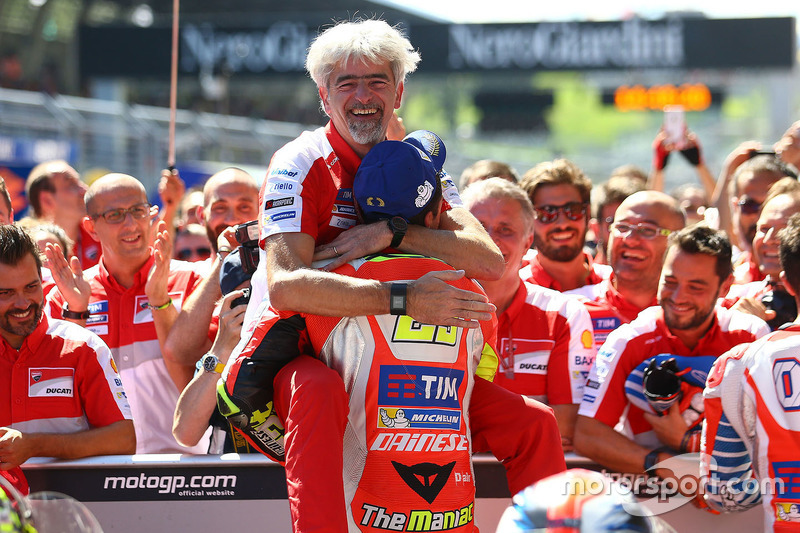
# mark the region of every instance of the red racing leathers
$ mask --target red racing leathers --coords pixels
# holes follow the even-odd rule
[[[341,478],[342,455],[337,443],[343,438],[347,409],[347,398],[340,377],[316,359],[301,356],[288,363],[274,379],[275,408],[286,410],[281,414],[285,424],[286,469],[290,503],[295,531],[344,531],[346,526],[343,486],[333,481]],[[361,161],[329,121],[326,127],[305,133],[274,154],[260,193],[261,244],[270,235],[287,232],[303,232],[313,237],[317,245],[329,242],[356,222],[352,190],[353,179]],[[551,409],[482,380],[477,380],[469,408],[474,450],[480,452],[491,451],[506,467],[510,490],[514,493],[542,478],[565,469],[557,427]],[[460,198],[449,176],[443,182],[443,196],[449,207],[461,207]],[[265,295],[263,268],[253,276],[253,299]],[[301,508],[304,504],[310,507],[304,513]]]
[[[474,531],[474,474],[472,470],[468,407],[475,379],[492,379],[498,361],[493,349],[495,324],[483,322],[478,329],[433,326],[417,323],[409,316],[379,316],[346,318],[307,316],[306,322],[313,349],[325,363],[341,375],[350,400],[344,451],[344,481],[350,531],[378,531],[402,525],[409,531]],[[338,269],[340,274],[383,281],[414,280],[431,271],[450,269],[438,260],[416,256],[373,256]],[[463,278],[451,284],[459,288],[483,293],[478,285]]]
[[[705,499],[711,508],[723,512],[745,510],[761,502],[764,512],[764,531],[784,532],[797,531],[800,520],[800,494],[797,474],[800,468],[800,363],[797,356],[800,346],[800,327],[796,324],[771,334],[751,344],[736,347],[718,359],[708,378],[704,392],[706,417],[703,440],[701,472],[706,478]],[[717,466],[712,472],[709,467],[712,458]]]

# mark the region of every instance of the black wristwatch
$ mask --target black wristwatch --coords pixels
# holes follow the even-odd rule
[[[390,315],[406,315],[407,293],[407,283],[392,283],[390,290]]]
[[[403,240],[408,228],[408,222],[403,218],[399,216],[396,216],[388,219],[387,223],[389,228],[393,234],[393,238],[390,245],[391,248],[397,248]]]
[[[220,362],[218,358],[214,354],[209,352],[204,355],[198,362],[196,366],[199,371],[201,369],[207,373],[212,373],[221,374],[225,368],[225,364]]]
[[[661,447],[657,448],[650,451],[645,458],[643,467],[645,472],[647,472],[655,466],[658,461],[658,457],[660,453],[665,452],[672,453],[670,448],[666,446]],[[652,474],[656,474],[653,471]]]
[[[62,319],[81,320],[87,320],[90,316],[88,309],[82,312],[78,312],[69,310],[66,301],[62,309]]]

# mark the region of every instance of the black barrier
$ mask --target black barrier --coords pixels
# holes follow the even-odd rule
[[[292,531],[283,468],[260,455],[229,455],[222,456],[143,455],[98,457],[75,461],[51,461],[35,458],[22,467],[33,491],[55,491],[69,495],[84,503],[95,514],[106,533],[140,533],[144,531],[203,531],[230,530],[284,532]],[[493,532],[503,512],[510,503],[504,467],[489,455],[476,455],[473,460],[476,486],[475,523],[482,531]],[[760,505],[743,513],[712,515],[686,501],[668,510],[656,508],[663,518],[679,532],[715,530],[724,531],[759,531],[763,529],[763,512]],[[580,456],[567,454],[567,467],[603,471],[602,467]],[[649,503],[665,503],[653,497]]]
[[[170,456],[116,456],[100,457],[77,461],[59,461],[35,460],[23,467],[32,491],[51,490],[64,493],[84,502],[204,500],[211,499],[236,500],[266,500],[287,498],[284,468],[258,454],[231,455],[225,456],[185,456],[165,461],[157,458]],[[510,498],[503,466],[491,457],[478,456],[474,459],[476,480],[476,493],[479,498]]]

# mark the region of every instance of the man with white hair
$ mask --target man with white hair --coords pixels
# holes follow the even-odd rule
[[[357,226],[352,190],[353,179],[363,157],[375,145],[387,138],[387,129],[401,103],[406,75],[415,70],[420,58],[404,35],[381,20],[340,23],[319,35],[309,49],[306,67],[317,85],[323,108],[331,120],[324,128],[305,133],[275,153],[261,190],[260,244],[264,250],[258,271],[254,277],[254,296],[267,292],[257,286],[266,279],[270,304],[276,309],[332,316],[370,316],[390,313],[408,315],[422,324],[476,328],[479,320],[488,320],[495,308],[482,295],[453,287],[447,283],[463,276],[495,280],[503,271],[503,257],[481,226],[462,205],[451,179],[445,180],[443,195],[447,203],[437,229],[409,225],[395,218]],[[291,397],[286,424],[286,464],[290,503],[295,531],[341,531],[346,521],[341,476],[347,398],[340,376],[316,359],[302,355],[287,365],[274,381],[275,397]],[[538,439],[528,431],[540,414],[534,409],[521,409],[518,439],[510,439],[500,430],[493,413],[503,411],[506,401],[518,406],[519,396],[477,378],[470,409],[475,451],[492,451],[506,466],[511,489],[515,492],[547,473],[547,461],[530,461]],[[389,247],[405,252],[437,257],[461,270],[429,273],[393,293],[389,283],[337,275],[329,272],[345,263]],[[334,258],[324,271],[311,268],[312,260]],[[304,504],[314,506],[305,513],[299,508]]]

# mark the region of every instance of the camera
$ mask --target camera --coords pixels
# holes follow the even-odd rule
[[[775,284],[771,286],[771,291],[766,293],[761,297],[761,301],[768,310],[772,310],[776,312],[776,317],[768,321],[768,324],[773,331],[788,322],[793,322],[797,317],[797,307],[795,299],[786,290]]]
[[[231,308],[241,305],[247,305],[250,299],[251,293],[251,289],[249,287],[241,289],[244,293],[241,297],[237,298],[231,302]]]
[[[235,229],[235,237],[240,246],[240,258],[243,271],[248,274],[252,274],[256,271],[259,261],[259,248],[258,243],[259,235],[258,220],[253,220],[237,225]]]
[[[257,220],[252,220],[247,222],[237,225],[235,229],[235,237],[238,243],[244,246],[252,246],[257,247],[258,245],[259,232]]]

